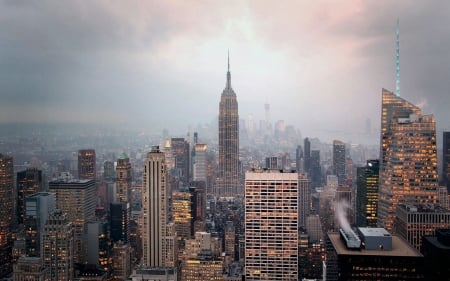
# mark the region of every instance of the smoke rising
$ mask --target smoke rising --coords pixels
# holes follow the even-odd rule
[[[338,222],[340,227],[346,232],[352,232],[351,227],[349,222],[347,218],[347,211],[350,207],[349,203],[345,200],[340,200],[342,201],[335,201],[334,206],[335,204],[335,216]]]

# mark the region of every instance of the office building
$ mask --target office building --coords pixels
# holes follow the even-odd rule
[[[0,227],[0,279],[12,271],[11,255],[12,253],[12,230],[15,224],[14,209],[14,182],[13,159],[12,157],[6,155],[0,154]]]
[[[78,174],[80,179],[95,179],[96,177],[96,157],[95,150],[93,149],[84,149],[82,150],[78,150]]]
[[[174,175],[179,181],[183,183],[184,186],[188,186],[190,179],[190,149],[189,142],[182,138],[171,138],[171,154],[173,158],[174,162]]]
[[[146,281],[150,280],[161,281],[177,281],[178,279],[178,273],[176,269],[177,268],[165,268],[167,267],[159,268],[151,268],[140,266],[133,270],[133,271],[132,275],[128,278],[134,281]]]
[[[442,163],[442,179],[443,185],[447,187],[448,190],[450,190],[450,131],[445,131],[447,132],[443,132],[443,136]]]
[[[115,175],[114,162],[110,161],[105,161],[103,167],[104,165],[104,168],[103,179],[108,182],[114,181],[115,177]]]
[[[420,251],[421,249],[423,236],[435,235],[436,229],[450,228],[450,211],[441,207],[428,204],[418,204],[414,205],[398,204],[397,209],[396,216],[394,220],[394,230],[396,234],[402,237],[410,243],[414,247]]]
[[[450,259],[450,229],[437,229],[434,235],[424,236],[422,244],[421,252],[424,256],[425,262],[425,280],[450,280],[450,267],[448,266],[448,262]]]
[[[382,96],[381,148],[380,153],[380,182],[378,212],[378,225],[383,226],[391,232],[397,205],[402,204],[436,204],[438,200],[437,195],[438,181],[436,143],[436,123],[433,115],[423,115],[420,108],[384,89],[382,89]]]
[[[222,261],[212,255],[211,250],[203,250],[194,258],[183,261],[181,273],[183,281],[222,281],[223,268]]]
[[[50,280],[48,275],[49,269],[43,266],[41,258],[37,257],[33,257],[21,256],[14,265],[13,278],[14,281],[45,281]]]
[[[225,242],[225,255],[230,257],[232,261],[233,260],[235,259],[235,251],[236,231],[235,226],[233,222],[234,221],[227,221],[225,225],[225,236],[224,234]]]
[[[122,153],[117,160],[117,164],[115,174],[116,197],[116,201],[119,202],[131,203],[131,193],[132,173],[130,160],[126,154]]]
[[[296,149],[296,168],[297,172],[304,172],[304,158],[303,149],[301,145],[298,145]]]
[[[323,234],[322,227],[319,215],[317,214],[311,214],[306,217],[306,231],[309,237],[309,242],[311,243],[315,243],[323,240]]]
[[[298,175],[299,187],[299,191],[298,200],[299,204],[298,209],[298,219],[299,227],[303,227],[303,229],[306,225],[306,219],[310,213],[311,211],[312,206],[311,187],[311,181],[308,175],[306,174],[300,174]]]
[[[320,159],[320,151],[318,150],[312,150],[311,153],[310,175],[311,179],[311,184],[312,188],[322,187],[322,175]]]
[[[256,170],[258,171],[246,172],[245,178],[245,280],[298,280],[298,176],[297,172],[281,172],[277,170]]]
[[[228,57],[228,68],[226,86],[222,93],[219,108],[219,120],[218,124],[219,134],[218,138],[219,140],[219,173],[218,178],[216,181],[216,187],[215,194],[219,197],[232,197],[242,195],[242,189],[239,177],[239,123],[238,104],[235,93],[231,86],[231,79],[229,59]]]
[[[356,223],[358,226],[365,227],[367,226],[376,228],[377,224],[378,193],[379,191],[379,160],[367,160],[366,166],[357,168],[357,180],[356,203]]]
[[[114,242],[122,241],[123,243],[128,244],[130,239],[130,232],[129,227],[130,219],[131,212],[129,203],[121,202],[116,203],[110,203],[110,215],[109,219],[110,227],[110,232],[111,240]]]
[[[54,213],[49,215],[48,219],[44,226],[43,237],[43,248],[42,253],[43,265],[48,271],[48,275],[51,281],[66,281],[73,280],[74,265],[73,252],[73,233],[72,222],[70,222],[66,214],[56,210]]]
[[[414,248],[401,238],[397,236],[391,236],[385,229],[379,228],[359,228],[359,238],[355,233],[349,234],[344,232],[338,233],[328,233],[328,237],[326,245],[326,261],[325,274],[324,278],[328,281],[355,280],[424,280],[423,256]],[[360,245],[366,245],[365,249]]]
[[[346,163],[345,144],[341,141],[337,140],[333,140],[333,174],[337,176],[338,180],[338,184],[341,185],[345,184],[346,176]]]
[[[17,191],[17,208],[16,212],[17,216],[17,224],[24,224],[25,214],[25,201],[26,197],[38,192],[43,191],[44,187],[42,171],[35,168],[28,168],[24,171],[18,172],[16,181]]]
[[[74,262],[79,263],[84,263],[85,261],[86,245],[84,237],[86,223],[95,219],[95,209],[97,197],[96,192],[95,180],[91,179],[59,179],[49,182],[49,192],[55,193],[56,208],[67,214],[67,219],[73,223],[74,238],[73,245],[74,249],[73,254]]]
[[[148,154],[144,164],[143,181],[142,209],[143,213],[142,240],[143,251],[142,263],[146,268],[166,267],[173,262],[174,251],[174,245],[168,244],[174,239],[169,239],[174,236],[175,231],[168,230],[168,204],[167,182],[168,178],[165,159],[165,154],[157,147],[153,147]]]
[[[310,173],[311,171],[311,144],[309,138],[305,138],[304,141],[304,172],[306,173]]]
[[[268,169],[279,169],[281,165],[281,163],[278,163],[278,157],[274,156],[270,156],[272,157],[266,157],[265,162],[265,168]]]
[[[191,228],[193,219],[192,216],[192,194],[189,192],[174,191],[172,194],[172,211],[173,221],[175,224],[175,229],[178,238],[183,239],[189,239],[191,236]]]
[[[49,215],[55,211],[55,199],[53,194],[48,192],[39,192],[25,198],[25,219],[24,223],[25,227],[25,252],[27,256],[34,257],[40,257],[41,254],[43,231],[45,223]]]
[[[194,150],[195,154],[193,161],[193,181],[201,181],[205,182],[206,185],[207,181],[207,145],[205,144],[196,143],[194,146]]]
[[[131,254],[131,248],[129,244],[124,244],[120,242],[114,243],[113,250],[113,280],[127,280],[130,275],[132,271]]]
[[[195,182],[191,182],[191,186],[189,188],[189,192],[191,193],[192,197],[191,215],[192,219],[191,231],[191,235],[194,235],[198,231],[205,231],[206,209],[206,194],[205,190],[207,185],[202,181],[198,182],[194,181]]]

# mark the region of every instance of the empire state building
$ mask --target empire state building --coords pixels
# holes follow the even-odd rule
[[[219,110],[219,122],[218,126],[219,132],[219,173],[214,194],[219,197],[234,197],[242,194],[242,190],[239,177],[239,127],[238,104],[235,93],[231,86],[231,76],[230,72],[229,55],[228,58],[228,66],[226,86],[221,95]]]

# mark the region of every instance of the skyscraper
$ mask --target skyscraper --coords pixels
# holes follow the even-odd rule
[[[96,177],[96,157],[95,150],[93,149],[84,149],[78,151],[78,174],[80,179],[95,179]]]
[[[247,172],[245,178],[245,279],[249,281],[256,280],[298,280],[298,172],[281,172],[277,170],[260,170],[252,172]]]
[[[442,154],[443,152],[442,159],[442,178],[444,186],[446,186],[448,191],[450,191],[450,131],[446,131],[448,132],[443,132],[443,149]]]
[[[189,142],[182,138],[171,138],[171,153],[174,160],[174,165],[175,177],[180,181],[186,186],[188,186],[190,178],[190,163],[189,159],[190,151]]]
[[[57,212],[50,214],[47,221],[44,226],[43,235],[43,249],[42,254],[44,267],[46,267],[51,281],[68,281],[73,279],[73,270],[74,272],[73,263],[74,263],[73,256],[73,237],[72,222],[67,218],[66,214],[58,210]]]
[[[195,155],[193,161],[193,181],[203,181],[206,185],[207,179],[207,144],[203,144],[197,143],[194,145],[194,149]]]
[[[130,161],[128,157],[125,153],[122,153],[117,160],[115,183],[116,187],[116,201],[119,202],[131,203],[131,187],[132,177],[131,166]]]
[[[304,172],[304,166],[303,161],[304,157],[303,153],[303,149],[301,145],[298,145],[296,149],[296,168],[297,172]]]
[[[378,225],[383,226],[391,232],[397,206],[402,203],[409,204],[437,203],[437,189],[438,185],[436,139],[436,127],[434,115],[423,115],[420,108],[397,96],[392,92],[382,89],[381,143],[380,156],[380,185],[378,209]]]
[[[341,141],[337,140],[333,140],[333,172],[338,178],[338,184],[342,186],[345,182],[346,176],[346,169],[345,144]]]
[[[85,233],[85,226],[88,221],[93,221],[95,217],[96,195],[95,180],[91,179],[91,180],[86,179],[80,180],[76,179],[68,180],[59,179],[54,181],[49,182],[49,192],[54,193],[55,195],[56,207],[63,212],[66,213],[69,220],[73,225],[74,238],[73,245],[74,248],[73,255],[74,262],[81,263],[85,262],[86,245],[84,237]]]
[[[311,180],[308,174],[299,174],[299,193],[298,198],[299,202],[298,219],[298,223],[300,227],[306,227],[306,219],[310,213],[312,205],[311,188]]]
[[[6,155],[0,154],[0,278],[12,271],[11,257],[12,245],[12,229],[14,225],[14,183],[13,158]]]
[[[379,160],[367,160],[367,166],[357,168],[357,185],[356,212],[356,225],[364,227],[368,226],[371,227],[376,227],[377,223],[378,191],[379,193]]]
[[[143,250],[143,265],[149,267],[162,267],[166,266],[166,259],[165,259],[167,247],[166,246],[167,224],[167,182],[168,178],[167,174],[165,157],[164,153],[159,150],[159,147],[153,147],[151,151],[147,154],[146,160],[144,164],[143,179],[143,194],[142,198],[143,218],[142,234]]]
[[[42,171],[35,168],[28,168],[24,171],[18,172],[16,181],[17,185],[17,224],[24,224],[25,212],[25,203],[26,197],[43,190],[43,182]]]
[[[312,150],[311,153],[311,164],[310,168],[311,180],[312,188],[314,188],[322,186],[322,176],[320,158],[320,151],[318,150]]]
[[[235,93],[231,86],[231,79],[229,57],[228,58],[228,68],[226,86],[222,93],[220,102],[219,111],[219,173],[216,185],[216,195],[220,197],[230,197],[237,196],[241,192],[239,176],[239,125],[238,104]]]
[[[305,138],[304,141],[304,172],[309,173],[310,173],[311,165],[311,144],[309,138]]]

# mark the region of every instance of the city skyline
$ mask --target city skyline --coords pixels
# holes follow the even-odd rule
[[[311,3],[304,1],[276,5],[270,2],[191,3],[167,2],[163,3],[151,2],[114,3],[105,1],[60,3],[55,1],[31,2],[3,1],[0,14],[2,19],[0,57],[4,62],[0,68],[2,74],[0,116],[1,123],[56,122],[126,126],[130,124],[152,128],[156,131],[167,128],[180,133],[199,124],[213,122],[217,117],[216,102],[220,94],[228,47],[233,64],[233,86],[239,94],[240,117],[246,120],[251,113],[256,122],[264,119],[264,104],[270,104],[270,120],[272,124],[280,119],[299,128],[304,136],[320,137],[328,140],[346,135],[350,141],[354,134],[365,131],[366,120],[370,118],[374,130],[378,129],[380,88],[395,90],[395,70],[396,22],[400,19],[401,73],[401,95],[416,104],[421,104],[425,113],[435,113],[438,131],[447,128],[445,121],[449,119],[447,96],[449,87],[445,74],[450,63],[447,19],[445,13],[450,3],[435,0],[433,5],[400,1],[349,1],[344,4],[322,1]],[[149,112],[160,112],[157,118],[150,118]]]

